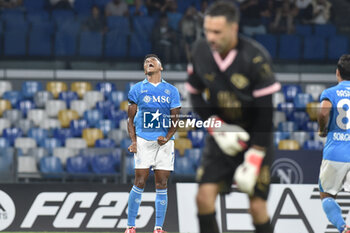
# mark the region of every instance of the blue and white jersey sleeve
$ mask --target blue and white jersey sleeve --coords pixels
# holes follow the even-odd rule
[[[327,89],[323,91],[320,96],[320,102],[324,101],[322,100],[327,100],[331,101],[331,96],[328,90],[329,89]]]
[[[129,103],[133,103],[138,104],[138,100],[139,86],[141,85],[133,85],[130,90],[128,94],[128,99]]]
[[[170,108],[171,109],[173,109],[181,107],[180,96],[178,89],[175,87],[174,86],[174,91],[172,93]]]

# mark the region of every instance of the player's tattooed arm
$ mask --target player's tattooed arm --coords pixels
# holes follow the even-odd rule
[[[319,131],[318,133],[320,137],[326,137],[328,132],[328,129],[327,129],[329,118],[330,112],[332,108],[332,103],[328,100],[323,100],[321,103],[320,109],[318,113],[318,117],[317,118],[319,126]]]
[[[133,103],[130,103],[128,107],[128,132],[131,139],[132,143],[129,147],[128,150],[133,153],[135,153],[137,152],[136,139],[136,134],[134,122],[134,118],[136,114],[137,110],[137,104]]]

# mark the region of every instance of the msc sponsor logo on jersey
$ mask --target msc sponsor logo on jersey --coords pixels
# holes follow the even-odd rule
[[[16,211],[14,203],[10,196],[4,192],[0,190],[0,231],[4,230],[9,227],[12,223],[15,217],[15,213]]]
[[[166,103],[170,104],[170,97],[166,96],[152,96],[146,95],[143,99],[144,102],[146,103],[150,103],[152,101],[154,103]]]

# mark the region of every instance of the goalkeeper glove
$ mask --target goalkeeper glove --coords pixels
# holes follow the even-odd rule
[[[265,151],[254,149],[256,148],[250,148],[245,152],[244,157],[244,162],[240,165],[237,168],[234,176],[237,186],[241,191],[246,193],[250,195],[254,195],[254,188],[260,171],[260,167],[264,157],[265,157]]]
[[[219,120],[222,121],[221,129],[217,128],[209,128],[208,131],[210,135],[214,138],[217,144],[224,153],[230,156],[234,156],[238,154],[240,152],[247,148],[247,143],[250,137],[249,135],[244,129],[237,125],[234,125],[225,123],[219,118],[215,118],[215,120]]]

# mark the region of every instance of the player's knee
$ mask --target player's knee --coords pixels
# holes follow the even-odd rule
[[[135,178],[135,180],[134,185],[138,187],[139,188],[143,189],[145,186],[145,179],[142,177],[138,178]]]
[[[158,180],[160,181],[156,181],[156,189],[166,189],[167,187],[167,179],[165,178],[163,179]]]
[[[266,205],[266,201],[260,198],[256,198],[250,201],[250,208],[249,210],[251,214],[254,218],[255,215],[256,217],[264,215],[267,213]]]
[[[198,192],[196,198],[197,206],[201,208],[208,208],[212,206],[213,205],[214,205],[209,197],[206,192]]]

